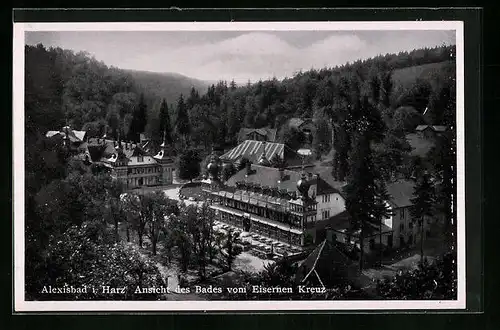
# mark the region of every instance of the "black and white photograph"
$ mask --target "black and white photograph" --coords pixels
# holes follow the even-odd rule
[[[463,28],[461,22],[263,22],[97,23],[14,23],[14,169],[15,309],[20,311],[235,310],[302,310],[457,309],[465,307],[465,232],[463,62]]]

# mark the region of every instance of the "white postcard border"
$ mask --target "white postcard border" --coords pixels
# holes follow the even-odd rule
[[[52,23],[13,23],[13,113],[14,227],[14,312],[43,312],[158,311],[287,311],[318,310],[322,311],[335,310],[339,311],[358,310],[403,310],[464,309],[466,305],[465,199],[465,141],[464,82],[464,41],[462,21],[386,21],[382,22],[160,22]],[[456,69],[457,85],[456,94],[457,152],[457,280],[457,300],[425,301],[378,300],[374,301],[196,301],[25,301],[25,257],[24,216],[25,212],[24,193],[25,178],[24,167],[24,128],[24,52],[26,31],[235,31],[298,31],[327,30],[335,31],[364,30],[456,30]]]

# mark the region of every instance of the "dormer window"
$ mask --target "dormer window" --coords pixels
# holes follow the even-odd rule
[[[143,156],[138,156],[138,162],[143,162]]]

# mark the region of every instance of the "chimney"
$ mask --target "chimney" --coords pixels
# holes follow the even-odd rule
[[[249,175],[251,174],[251,164],[252,163],[248,162],[246,164],[246,174]]]

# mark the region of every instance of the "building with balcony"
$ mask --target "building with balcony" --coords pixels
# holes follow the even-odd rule
[[[89,139],[88,146],[93,162],[100,164],[106,167],[110,170],[112,177],[122,182],[126,189],[132,189],[147,186],[169,185],[173,183],[174,160],[171,149],[163,142],[159,151],[155,154],[148,152],[142,148],[140,144],[129,142],[111,140],[104,138],[93,138]]]
[[[298,247],[306,247],[316,242],[318,218],[318,200],[322,202],[322,207],[333,202],[332,197],[337,192],[318,176],[308,175],[303,168],[301,172],[281,168],[281,169],[265,166],[268,161],[264,153],[257,164],[247,163],[246,167],[239,171],[225,182],[221,180],[219,173],[222,166],[222,161],[217,155],[213,154],[207,167],[209,178],[203,181],[203,189],[207,194],[212,206],[209,206],[217,212],[218,220],[241,229],[247,232],[253,232],[278,241]],[[328,200],[322,196],[329,196]]]
[[[430,229],[432,223],[437,220],[426,217],[422,224],[411,216],[410,209],[412,205],[411,198],[413,197],[414,185],[411,181],[401,180],[387,184],[387,188],[390,198],[387,202],[392,214],[383,220],[380,224],[368,225],[365,227],[364,240],[364,249],[365,253],[377,251],[381,248],[386,249],[398,248],[414,245],[419,242],[422,234],[424,235],[424,239],[431,234]],[[352,220],[347,211],[343,211],[332,217],[326,227],[327,231],[327,239],[331,241],[359,247],[360,230],[352,226]]]

